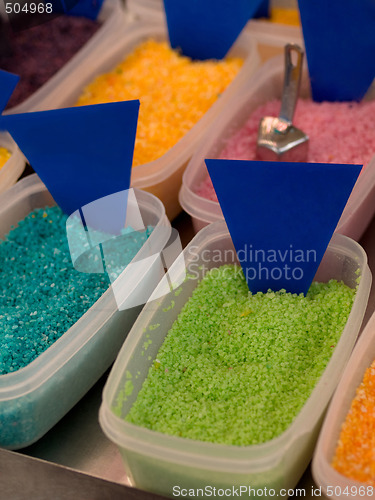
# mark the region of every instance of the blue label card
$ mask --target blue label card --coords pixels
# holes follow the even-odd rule
[[[8,130],[34,169],[46,185],[57,203],[65,213],[69,215],[91,202],[129,188],[139,108],[139,100],[85,106],[2,116],[0,120],[0,128]],[[120,221],[114,218],[114,227],[118,227]],[[112,203],[118,204],[117,197],[111,197]],[[123,223],[124,212],[120,217]],[[110,230],[106,224],[106,230]]]
[[[319,265],[362,167],[357,165],[247,161],[213,159],[205,161],[211,178],[249,288],[251,292],[265,292],[269,289],[276,291],[282,289],[294,293],[307,293]]]
[[[252,18],[261,4],[262,0],[219,0],[164,0],[164,4],[170,43],[172,47],[181,49],[183,54],[194,59],[202,60],[209,59],[223,59],[248,21]]]
[[[299,7],[313,97],[314,101],[342,101],[361,100],[370,86],[375,76],[375,0],[362,0],[358,2],[351,0],[298,0]]]
[[[70,15],[81,16],[86,17],[93,20],[96,20],[103,4],[104,0],[80,0],[78,1],[74,1],[74,6],[66,11]],[[65,0],[66,5],[68,0]]]
[[[14,90],[17,85],[20,78],[19,76],[12,73],[7,72],[3,70],[0,70],[0,113],[2,113],[6,106]]]
[[[254,16],[254,18],[266,18],[270,17],[270,4],[269,0],[262,0],[259,7],[255,13]]]

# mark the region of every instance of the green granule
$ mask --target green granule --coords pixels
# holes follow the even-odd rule
[[[242,446],[263,443],[279,435],[287,429],[310,395],[326,366],[344,328],[354,300],[355,290],[333,280],[328,283],[313,283],[307,295],[290,294],[284,291],[250,294],[240,267],[227,265],[211,271],[205,276],[181,311],[162,345],[137,398],[125,420],[134,424],[167,434],[203,441]]]

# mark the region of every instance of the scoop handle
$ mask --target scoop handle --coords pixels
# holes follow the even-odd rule
[[[291,125],[292,123],[299,92],[302,70],[303,57],[304,53],[300,46],[296,44],[287,44],[285,47],[285,68],[284,85],[281,104],[281,108],[279,118],[287,122]],[[292,58],[295,53],[296,62],[294,64]]]

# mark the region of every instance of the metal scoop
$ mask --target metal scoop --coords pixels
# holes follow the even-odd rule
[[[293,126],[292,122],[299,92],[302,69],[303,51],[297,44],[287,44],[285,47],[285,70],[284,85],[280,112],[279,117],[264,117],[260,122],[258,133],[257,148],[257,159],[268,161],[289,161],[304,162],[307,158],[309,138],[303,131]],[[292,58],[293,53],[297,59],[294,65]]]

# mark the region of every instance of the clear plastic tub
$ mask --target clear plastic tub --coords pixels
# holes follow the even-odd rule
[[[122,0],[105,0],[96,20],[102,25],[85,45],[53,76],[41,87],[29,97],[19,104],[5,111],[4,114],[22,113],[38,109],[40,102],[57,86],[63,82],[70,73],[78,70],[85,62],[88,56],[94,51],[99,50],[105,52],[112,42],[118,38],[120,32],[122,32],[125,20],[125,15]]]
[[[182,488],[203,488],[207,485],[218,488],[230,488],[248,484],[253,488],[274,488],[276,492],[282,488],[293,488],[296,484],[310,461],[325,409],[344,368],[356,339],[366,307],[371,283],[371,274],[368,267],[366,254],[357,243],[341,235],[334,235],[316,275],[317,280],[326,281],[332,278],[342,280],[351,287],[355,287],[359,269],[361,279],[353,307],[343,332],[323,375],[306,403],[290,427],[280,436],[264,444],[244,447],[239,447],[213,444],[169,436],[127,423],[113,413],[111,409],[129,374],[137,373],[132,379],[134,388],[122,410],[123,417],[127,414],[168,331],[197,284],[197,279],[190,279],[184,282],[179,293],[165,296],[160,303],[151,302],[147,304],[138,318],[120,352],[104,389],[99,421],[105,434],[119,447],[128,476],[135,487],[167,496],[172,496],[173,486],[178,485]],[[202,274],[202,267],[207,269],[235,261],[234,247],[224,221],[219,221],[203,229],[190,243],[184,251],[187,272],[195,275]],[[141,354],[151,329],[152,343],[148,346],[147,357]],[[209,258],[210,252],[215,256],[215,263]]]
[[[281,97],[284,73],[284,58],[276,57],[265,63],[249,82],[248,88],[231,105],[226,107],[218,118],[215,127],[211,127],[206,135],[205,140],[201,142],[184,173],[182,187],[179,194],[180,204],[187,213],[191,215],[194,228],[196,232],[210,223],[224,218],[219,203],[199,196],[195,191],[208,174],[204,159],[217,158],[224,147],[225,140],[241,128],[254,110],[268,101]],[[360,238],[373,216],[375,211],[374,197],[375,193],[375,155],[359,177],[350,196],[335,231],[357,240]],[[311,95],[306,67],[303,73],[300,95],[305,98]]]
[[[259,65],[259,59],[255,45],[248,33],[242,33],[229,54],[245,58],[245,62],[238,75],[227,88],[216,102],[185,136],[163,156],[153,161],[134,168],[132,174],[132,186],[144,189],[156,195],[163,203],[170,219],[174,218],[181,210],[178,200],[178,192],[181,186],[183,171],[207,128],[213,122],[224,105],[234,99],[242,86],[246,83]],[[33,101],[32,106],[28,106],[27,111],[45,110],[71,106],[75,104],[84,87],[98,75],[109,71],[125,58],[133,49],[145,40],[151,37],[158,40],[168,39],[165,24],[160,20],[155,22],[132,19],[129,15],[127,20],[121,32],[117,32],[117,36],[105,50],[97,46],[85,51],[87,57],[79,59],[80,65],[76,64],[57,76],[47,89],[46,85]]]
[[[364,329],[352,354],[332,400],[329,406],[323,426],[319,437],[312,464],[313,477],[324,493],[328,498],[341,499],[347,495],[343,492],[348,491],[351,498],[375,498],[375,488],[368,495],[367,484],[351,479],[337,472],[331,465],[337,444],[342,425],[347,415],[357,390],[363,379],[364,374],[375,358],[375,312]]]
[[[5,191],[12,186],[16,182],[23,172],[26,164],[25,158],[12,138],[8,133],[4,132],[0,132],[0,147],[4,147],[11,153],[11,157],[7,161],[0,170],[0,193]]]
[[[109,367],[115,358],[142,306],[119,311],[112,289],[108,289],[102,296],[65,334],[27,366],[9,374],[0,376],[0,447],[15,449],[24,447],[36,441],[60,420],[94,384]],[[0,237],[8,233],[11,227],[36,208],[55,205],[50,193],[35,174],[24,178],[0,197]],[[153,248],[162,250],[168,240],[171,229],[162,203],[151,194],[136,190],[136,196],[144,224],[166,229],[153,232],[148,241],[155,235]],[[155,269],[151,266],[144,273],[143,277],[139,276],[127,281],[127,286],[134,294],[142,289],[145,293],[153,291],[150,277],[155,280]],[[148,251],[143,246],[135,258],[146,257]]]

